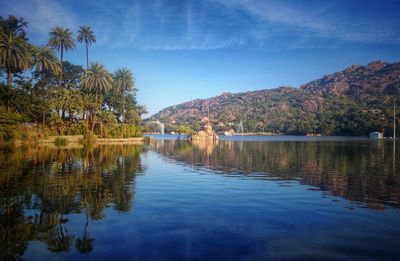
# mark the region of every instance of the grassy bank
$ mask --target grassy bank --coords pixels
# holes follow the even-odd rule
[[[62,140],[68,143],[80,143],[85,142],[85,137],[82,135],[65,135],[63,136],[49,136],[48,138],[44,139],[40,139],[39,138],[38,143],[56,143]],[[144,141],[144,137],[119,138],[99,138],[95,137],[91,139],[91,142],[96,143],[106,144],[107,143],[129,143],[142,142]]]

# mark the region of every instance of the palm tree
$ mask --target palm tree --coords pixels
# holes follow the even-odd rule
[[[44,100],[45,86],[45,73],[46,71],[50,71],[56,74],[60,72],[60,69],[59,62],[52,49],[47,46],[41,46],[35,48],[34,60],[34,64],[36,68],[35,70],[39,73],[41,74],[42,89],[41,91],[43,96],[42,97]],[[44,131],[45,125],[45,113],[43,110],[42,115],[42,131]]]
[[[107,91],[111,89],[113,80],[111,74],[105,69],[104,65],[97,63],[92,63],[90,67],[87,71],[81,82],[81,84],[82,88],[87,90],[91,92],[94,91],[96,96],[95,95],[97,101],[98,98],[98,94],[104,91]]]
[[[145,105],[137,105],[136,108],[137,111],[140,116],[142,116],[144,114],[148,113],[147,109]]]
[[[78,31],[77,41],[78,40],[80,42],[85,42],[86,48],[86,54],[87,70],[89,67],[89,61],[88,50],[88,46],[94,43],[96,43],[96,37],[93,31],[90,27],[91,26],[81,26]]]
[[[0,16],[0,31],[1,31],[7,34],[12,34],[15,36],[23,38],[24,40],[28,40],[26,38],[26,33],[24,29],[29,24],[22,17],[18,18],[12,15],[10,15],[7,19]]]
[[[82,88],[95,93],[95,99],[97,104],[101,104],[98,98],[99,93],[110,90],[112,86],[112,82],[113,80],[111,74],[105,69],[104,65],[97,63],[92,63],[90,67],[87,71],[85,76],[82,78],[81,85]],[[96,122],[93,112],[92,115],[92,133]]]
[[[75,47],[75,45],[72,33],[68,28],[58,27],[56,27],[52,29],[53,30],[49,33],[50,39],[49,37],[48,45],[60,51],[60,85],[62,85],[63,79],[63,57],[64,51],[73,50]]]
[[[53,49],[47,46],[41,46],[35,48],[34,59],[35,70],[41,75],[41,80],[44,87],[45,81],[45,73],[46,71],[50,71],[56,74],[60,73],[60,67],[59,62],[57,58],[54,53]]]
[[[117,70],[114,75],[114,85],[117,91],[121,93],[122,105],[122,122],[121,120],[122,125],[122,129],[121,136],[123,137],[124,133],[123,129],[123,125],[125,120],[125,92],[129,91],[133,89],[135,85],[135,80],[132,73],[129,69],[123,68]]]
[[[7,71],[7,76],[8,96],[12,95],[11,94],[12,74],[12,70],[24,70],[29,68],[32,60],[29,44],[21,37],[19,37],[11,33],[1,32],[0,39],[0,67],[4,66]],[[9,96],[6,103],[9,108]]]

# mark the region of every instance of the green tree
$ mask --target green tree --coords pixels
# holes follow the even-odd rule
[[[6,103],[7,107],[9,107],[10,101],[12,82],[12,72],[15,71],[28,69],[30,67],[32,58],[29,45],[25,39],[17,35],[11,33],[1,32],[0,39],[0,66],[6,68],[7,74],[7,83],[8,93]]]
[[[102,64],[96,63],[92,63],[86,74],[83,78],[81,82],[81,86],[82,88],[95,93],[96,100],[98,99],[99,93],[100,95],[103,91],[107,91],[111,89],[113,80],[111,75]]]
[[[86,26],[81,26],[78,31],[78,33],[77,40],[80,42],[85,42],[86,50],[86,57],[87,69],[89,69],[89,61],[88,50],[88,46],[94,44],[92,43],[96,43],[96,37],[93,31],[90,27],[91,26],[84,25]]]
[[[43,103],[42,104],[46,104],[45,100],[46,98],[45,83],[46,85],[45,78],[45,71],[49,71],[55,74],[59,73],[60,69],[58,60],[54,53],[53,49],[52,49],[47,46],[41,46],[35,48],[34,59],[35,71],[41,75],[40,84],[41,88],[40,93],[40,97]],[[42,112],[42,132],[44,132],[45,126],[45,117],[46,113],[44,109]]]
[[[180,139],[182,133],[183,134],[191,135],[195,133],[192,128],[186,125],[182,125],[184,124],[176,126],[175,126],[172,128],[175,133],[178,133],[178,138],[176,139]]]
[[[123,125],[125,121],[125,93],[134,89],[135,83],[135,81],[131,71],[129,69],[123,68],[122,69],[118,69],[114,74],[114,86],[117,92],[121,93],[122,105],[122,113],[121,111],[122,119],[121,121],[122,125],[121,137],[125,136],[124,135],[124,130]]]
[[[104,65],[97,63],[92,63],[86,74],[83,78],[81,82],[81,86],[82,88],[95,93],[95,100],[100,104],[101,104],[99,96],[102,92],[107,91],[111,89],[113,80],[111,74],[105,69]],[[92,112],[92,126],[91,128],[93,132],[96,123],[95,112]]]
[[[38,72],[41,76],[42,86],[46,85],[45,84],[45,71],[49,71],[55,74],[61,73],[60,72],[60,67],[59,62],[52,49],[47,46],[41,46],[39,47],[35,47],[34,60],[34,64],[36,72]]]
[[[142,105],[137,105],[137,106],[136,108],[139,115],[139,116],[143,116],[141,115],[148,113],[146,106],[141,104]]]
[[[52,30],[49,34],[50,37],[48,42],[49,46],[50,46],[60,51],[60,85],[64,84],[63,83],[63,57],[64,51],[73,50],[75,47],[74,39],[71,31],[67,28],[60,27],[56,27],[52,29]]]
[[[29,23],[22,18],[23,17],[18,18],[10,14],[8,18],[4,18],[0,16],[0,32],[3,32],[7,34],[11,34],[21,38],[27,41],[25,29],[26,28],[28,24]]]

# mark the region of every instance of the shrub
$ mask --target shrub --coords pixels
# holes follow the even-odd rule
[[[142,137],[143,135],[143,128],[139,126],[133,125],[124,125],[124,138],[138,137]]]
[[[16,135],[15,138],[20,140],[24,142],[33,142],[38,140],[38,131],[36,126],[28,124],[22,124],[17,127]]]
[[[8,111],[1,107],[0,108],[0,140],[4,140],[7,141],[18,138],[18,123],[19,125],[21,119],[21,115],[17,113],[9,112]]]
[[[65,146],[68,145],[68,140],[64,138],[60,137],[57,137],[54,141],[55,145],[59,147]]]
[[[85,134],[84,137],[83,142],[86,143],[92,143],[98,139],[97,135],[93,134],[91,131],[87,131],[89,132]]]

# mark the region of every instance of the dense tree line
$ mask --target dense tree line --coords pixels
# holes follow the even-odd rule
[[[48,135],[82,134],[87,135],[95,134],[101,137],[130,137],[142,135],[141,122],[141,115],[146,112],[146,108],[136,102],[136,94],[135,81],[132,71],[122,67],[111,74],[104,65],[96,62],[90,63],[89,58],[89,47],[96,43],[96,36],[90,26],[82,26],[78,29],[76,40],[70,28],[54,27],[49,33],[48,42],[41,46],[36,46],[29,42],[26,31],[29,22],[11,15],[6,18],[0,17],[0,76],[6,81],[0,82],[0,139],[22,139],[28,136],[44,137]],[[76,41],[84,43],[86,51],[86,70],[80,65],[72,64],[64,59],[65,52],[72,51],[76,48]]]

